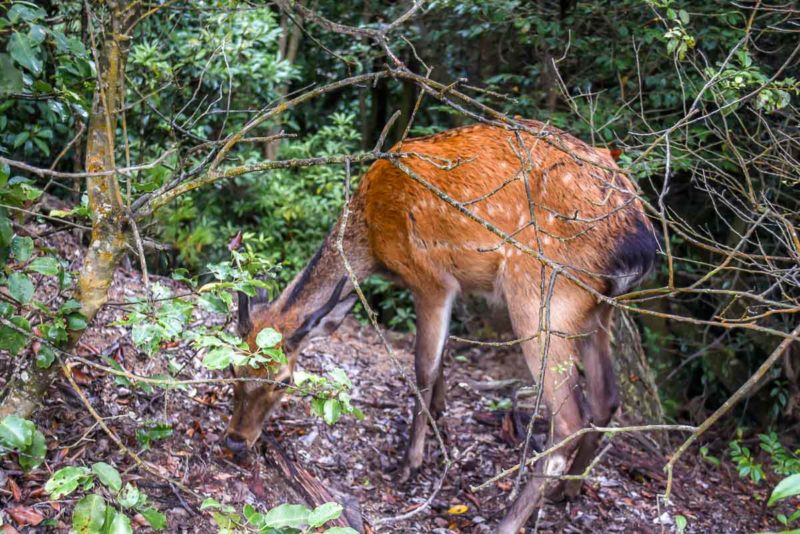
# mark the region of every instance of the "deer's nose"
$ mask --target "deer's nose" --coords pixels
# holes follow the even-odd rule
[[[225,441],[225,447],[235,454],[237,455],[241,454],[246,451],[247,447],[246,441],[240,437],[235,435],[228,435]]]

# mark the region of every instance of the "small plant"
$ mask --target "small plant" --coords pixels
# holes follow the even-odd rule
[[[755,101],[755,107],[770,113],[784,108],[790,104],[792,94],[800,94],[800,82],[794,78],[788,77],[778,80],[773,79],[767,74],[761,71],[748,52],[739,49],[735,56],[736,61],[729,64],[718,74],[714,68],[707,68],[704,73],[708,76],[718,76],[719,80],[716,90],[723,100],[729,104],[725,111],[729,113],[737,108],[741,97],[754,90],[758,91]]]
[[[778,435],[774,432],[770,432],[772,433],[759,435],[760,446],[770,457],[773,471],[779,475],[785,476],[800,473],[800,448],[793,451],[787,450],[780,441]]]
[[[92,489],[97,480],[110,500],[101,495],[100,489],[85,495],[76,503],[72,515],[72,526],[75,531],[84,534],[103,534],[108,533],[121,534],[133,532],[130,519],[127,514],[133,512],[141,514],[153,530],[163,530],[166,526],[166,516],[148,504],[148,497],[133,485],[127,482],[124,486],[118,470],[106,462],[99,462],[92,465],[91,469],[83,466],[71,466],[62,468],[55,472],[45,485],[45,490],[54,501],[78,491],[86,493]]]
[[[721,464],[720,459],[710,454],[708,448],[703,445],[700,449],[700,454],[702,459],[713,465],[717,467]]]
[[[153,421],[149,421],[136,430],[135,434],[136,440],[140,447],[144,449],[149,449],[153,441],[166,439],[172,436],[173,432],[172,426],[167,423]]]
[[[489,401],[488,406],[489,411],[496,411],[507,410],[511,409],[512,405],[512,401],[506,397],[502,399]]]
[[[686,517],[682,515],[676,515],[674,518],[675,525],[675,529],[677,534],[683,534],[688,526],[688,521]]]
[[[205,367],[211,370],[225,369],[231,365],[257,367],[288,363],[279,345],[282,336],[273,329],[264,329],[256,339],[257,349],[253,352],[241,338],[224,330],[224,326],[201,326],[197,328],[186,328],[199,306],[213,313],[229,316],[233,305],[232,291],[241,291],[253,297],[259,291],[266,291],[271,287],[270,283],[255,277],[254,273],[268,271],[268,262],[248,249],[243,252],[233,251],[230,261],[210,265],[209,270],[215,280],[198,288],[197,279],[187,277],[179,270],[173,277],[187,284],[195,290],[194,294],[175,296],[169,287],[155,282],[150,287],[150,299],[130,299],[128,314],[114,324],[131,327],[131,339],[137,347],[149,355],[153,355],[161,349],[164,344],[179,341],[191,342],[196,349],[206,351],[202,361]],[[107,363],[113,367],[119,367],[107,359]]]
[[[792,451],[784,447],[775,431],[770,433],[758,435],[760,449],[768,455],[770,460],[769,467],[772,472],[784,477],[775,487],[767,504],[771,507],[777,503],[800,494],[800,449]],[[739,431],[736,439],[730,443],[731,457],[737,464],[740,477],[745,478],[751,478],[756,484],[765,479],[765,473],[761,463],[756,463],[751,452],[748,448],[741,445],[741,431]],[[788,527],[800,519],[800,508],[797,508],[794,512],[788,515],[784,513],[777,513],[775,518],[783,527]],[[792,534],[798,530],[791,530]]]
[[[800,495],[800,473],[796,473],[783,479],[774,489],[768,501],[768,506],[773,506],[779,502]],[[784,514],[777,514],[777,520],[784,526],[789,526],[800,519],[800,506],[793,513],[788,516]]]
[[[264,513],[260,513],[252,505],[244,505],[241,515],[232,506],[223,504],[209,497],[201,504],[201,510],[212,510],[213,518],[219,529],[219,534],[227,534],[257,532],[264,534],[283,534],[308,533],[316,531],[327,523],[340,517],[343,509],[341,505],[333,502],[329,502],[312,509],[297,504],[282,504]],[[332,527],[324,530],[324,534],[356,534],[355,530],[348,527]]]
[[[303,396],[311,396],[311,412],[322,418],[329,425],[335,424],[342,415],[351,415],[359,419],[364,419],[363,411],[351,404],[350,390],[352,389],[352,383],[343,370],[336,368],[324,376],[297,370],[293,375],[294,385],[291,389]]]
[[[734,440],[729,445],[731,458],[737,465],[738,473],[741,478],[749,478],[758,485],[765,477],[762,464],[756,462],[749,448],[742,445],[739,440]]]
[[[21,418],[15,415],[9,415],[0,422],[0,456],[11,453],[16,454],[19,465],[26,471],[34,469],[43,463],[47,449],[44,436],[35,426],[33,422]]]

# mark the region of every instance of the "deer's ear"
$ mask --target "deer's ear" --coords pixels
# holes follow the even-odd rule
[[[293,352],[298,349],[301,343],[305,340],[317,337],[329,335],[336,330],[354,305],[358,298],[356,294],[352,294],[337,302],[326,315],[319,315],[308,317],[312,320],[306,320],[285,342],[284,346],[287,352]]]
[[[243,292],[239,291],[238,294],[238,331],[240,336],[244,337],[249,333],[252,328],[252,323],[250,315],[250,309],[251,305],[249,296]]]
[[[329,314],[321,320],[318,324],[309,334],[310,336],[323,335],[328,335],[334,332],[340,325],[346,316],[353,307],[359,297],[353,292],[352,294],[339,301]]]

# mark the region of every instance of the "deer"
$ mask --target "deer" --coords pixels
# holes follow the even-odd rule
[[[341,217],[307,265],[273,301],[238,294],[238,330],[252,349],[259,331],[270,327],[281,333],[288,364],[279,370],[244,367],[233,369],[236,377],[272,378],[272,382],[235,382],[233,411],[226,433],[226,447],[235,452],[247,450],[259,439],[263,422],[284,393],[300,351],[309,339],[334,333],[357,300],[354,284],[377,272],[411,290],[416,314],[414,373],[418,390],[400,480],[407,480],[423,464],[428,416],[439,417],[445,411],[446,389],[442,362],[454,300],[460,295],[474,293],[506,307],[529,370],[542,391],[543,407],[550,419],[549,444],[555,444],[590,425],[606,426],[619,406],[619,396],[613,368],[610,339],[612,299],[626,293],[644,281],[654,267],[660,244],[633,182],[620,171],[608,150],[592,147],[568,133],[541,122],[519,119],[516,126],[480,123],[400,142],[388,152],[396,157],[376,160],[366,171],[347,205],[348,217]],[[517,533],[545,498],[558,499],[577,496],[581,480],[560,480],[558,476],[583,473],[596,454],[600,435],[587,432],[536,463],[531,477],[498,526],[498,533]]]

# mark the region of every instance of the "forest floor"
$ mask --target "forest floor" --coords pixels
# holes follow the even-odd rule
[[[433,502],[410,519],[376,526],[376,520],[412,511],[429,497],[442,473],[441,455],[432,436],[428,441],[428,458],[417,478],[398,485],[390,470],[404,454],[413,397],[395,362],[388,356],[374,331],[349,318],[331,338],[313,340],[300,357],[299,367],[321,374],[337,366],[352,379],[354,404],[366,414],[365,420],[344,417],[332,427],[310,414],[307,400],[287,397],[270,418],[265,431],[297,462],[321,481],[358,499],[364,518],[378,532],[491,532],[505,510],[515,480],[511,477],[473,494],[468,488],[519,462],[521,445],[504,400],[511,396],[511,390],[479,391],[481,384],[513,377],[527,384],[531,380],[518,351],[473,346],[449,348],[445,360],[449,407],[443,418],[449,454],[456,459]],[[116,384],[114,377],[74,361],[75,377],[108,426],[146,461],[159,467],[163,473],[200,493],[238,508],[248,502],[262,509],[286,502],[303,502],[258,447],[236,462],[220,444],[231,405],[231,387],[205,384],[150,393]],[[544,505],[538,525],[539,532],[674,532],[673,517],[679,513],[688,519],[687,532],[754,532],[766,529],[773,514],[763,504],[767,488],[741,480],[729,460],[716,467],[691,450],[677,467],[672,504],[665,510],[657,497],[666,489],[663,468],[670,454],[631,436],[619,434],[574,501]],[[35,421],[46,436],[49,451],[46,465],[25,475],[8,460],[0,466],[0,530],[6,533],[34,531],[25,521],[53,517],[58,531],[67,532],[73,499],[50,503],[42,489],[51,472],[66,465],[107,461],[124,471],[123,479],[137,484],[169,519],[168,532],[216,532],[210,513],[199,511],[199,501],[134,465],[105,434],[63,378],[58,379]],[[111,299],[94,324],[86,333],[76,353],[89,359],[109,355],[135,374],[165,373],[168,358],[184,368],[180,377],[210,377],[193,350],[183,345],[163,347],[162,357],[147,358],[134,348],[124,327],[107,326],[124,315],[124,307],[115,304],[143,294],[139,273],[120,269],[111,290]],[[170,423],[173,434],[143,450],[135,439],[136,429],[149,420]],[[412,335],[389,334],[389,340],[404,374],[412,374]],[[158,278],[159,282],[181,291],[178,283]],[[717,448],[724,448],[726,439],[713,442]]]

